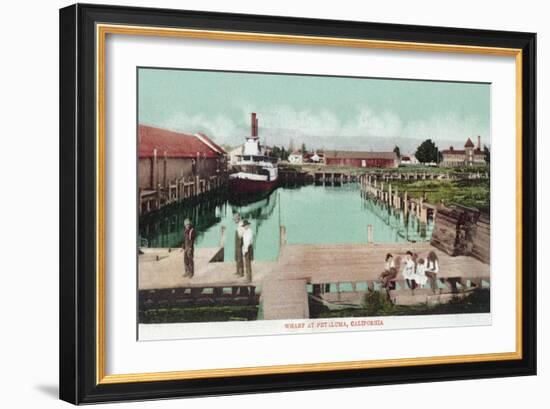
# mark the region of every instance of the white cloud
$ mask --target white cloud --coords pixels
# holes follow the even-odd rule
[[[346,120],[341,120],[334,112],[325,109],[317,112],[309,110],[296,110],[288,106],[279,106],[265,110],[256,107],[259,119],[260,138],[267,139],[269,145],[274,144],[288,146],[291,138],[297,146],[303,142],[309,147],[323,148],[391,150],[396,143],[401,146],[403,152],[412,151],[424,139],[431,138],[442,148],[447,148],[449,143],[459,146],[469,137],[481,135],[483,143],[489,144],[489,129],[481,124],[474,118],[462,118],[453,113],[405,122],[394,112],[386,111],[379,113],[367,106],[356,109],[356,113]],[[244,106],[238,121],[224,114],[214,116],[178,114],[165,123],[152,125],[164,127],[174,130],[188,133],[203,132],[214,138],[220,144],[239,145],[250,131],[250,106]]]

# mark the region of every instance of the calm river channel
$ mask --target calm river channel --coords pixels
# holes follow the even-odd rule
[[[250,221],[254,234],[254,255],[256,260],[276,260],[279,250],[280,225],[286,226],[287,244],[367,243],[367,225],[373,225],[373,237],[375,242],[387,243],[430,240],[432,224],[422,225],[413,214],[405,219],[400,211],[390,210],[384,205],[363,198],[357,185],[353,183],[339,186],[327,186],[305,185],[294,187],[279,187],[268,196],[247,203],[235,202],[223,195],[216,195],[191,203],[182,203],[142,217],[140,221],[140,246],[149,247],[177,247],[181,246],[184,219],[188,217],[193,220],[197,233],[196,247],[219,247],[222,227],[225,226],[225,260],[229,261],[234,259],[234,243],[235,225],[232,215],[237,212]]]

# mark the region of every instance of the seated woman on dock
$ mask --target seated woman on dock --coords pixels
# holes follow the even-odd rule
[[[428,279],[426,275],[426,266],[425,261],[423,258],[419,258],[416,267],[415,275],[414,276],[415,286],[419,286],[421,287],[427,283]]]
[[[416,264],[413,258],[413,254],[411,251],[407,251],[404,266],[402,272],[403,277],[406,281],[407,285],[410,289],[414,289],[416,268]]]
[[[395,264],[393,259],[393,255],[391,253],[387,253],[385,260],[385,267],[384,271],[380,274],[379,278],[384,288],[388,289],[390,282],[396,278],[397,274],[397,269],[395,268]]]
[[[439,261],[437,256],[434,251],[430,251],[427,257],[426,269],[425,272],[426,276],[430,279],[430,284],[433,291],[435,293],[437,289],[437,274],[439,271]]]

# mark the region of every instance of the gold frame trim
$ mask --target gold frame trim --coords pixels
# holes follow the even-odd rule
[[[96,164],[97,217],[96,234],[97,239],[96,244],[96,383],[101,384],[213,378],[218,377],[244,376],[359,369],[459,363],[483,362],[522,359],[522,177],[522,53],[521,49],[392,41],[371,40],[310,36],[300,36],[243,32],[170,28],[106,24],[96,24],[96,147],[97,151]],[[104,206],[105,194],[105,41],[108,34],[200,39],[328,46],[433,52],[461,53],[506,56],[514,56],[516,68],[516,348],[515,352],[448,356],[356,361],[232,368],[106,375],[105,370],[105,263],[104,255],[105,241],[105,210]]]

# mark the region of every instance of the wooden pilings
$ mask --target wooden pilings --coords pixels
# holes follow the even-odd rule
[[[221,227],[220,238],[220,247],[223,248],[224,248],[225,244],[225,233],[226,227],[222,225]]]
[[[367,242],[370,244],[374,243],[373,234],[373,227],[370,223],[367,227]]]
[[[280,235],[279,238],[279,256],[280,256],[283,249],[286,245],[287,241],[286,236],[286,228],[284,225],[280,225],[279,230]]]
[[[139,194],[139,211],[141,215],[160,208],[163,206],[181,201],[188,198],[193,197],[222,188],[227,182],[227,176],[225,173],[220,175],[212,175],[201,178],[198,176],[183,176],[174,180],[166,181],[163,187],[159,182],[154,189],[150,190],[140,189]]]
[[[437,179],[452,180],[475,179],[488,179],[490,176],[488,172],[479,172],[481,171],[467,173],[449,172],[444,172],[446,173],[431,171],[433,172],[394,172],[372,171],[366,174],[373,179],[377,179],[387,184],[393,181],[412,180],[433,180]]]
[[[340,171],[316,170],[302,170],[279,168],[279,177],[282,182],[291,184],[312,183],[326,185],[340,185],[348,183],[356,182],[359,180],[359,176],[355,172],[344,170]]]
[[[391,181],[384,181],[387,179],[381,178],[378,186],[379,177],[375,175],[364,174],[359,177],[359,184],[361,191],[361,195],[365,197],[369,197],[386,204],[389,208],[401,211],[406,218],[410,213],[417,217],[420,222],[426,224],[429,218],[435,219],[436,207],[425,202],[424,196],[417,199],[411,198],[407,191],[400,192],[398,188],[393,186]]]
[[[286,228],[284,225],[280,225],[280,247],[282,247],[286,245]]]

